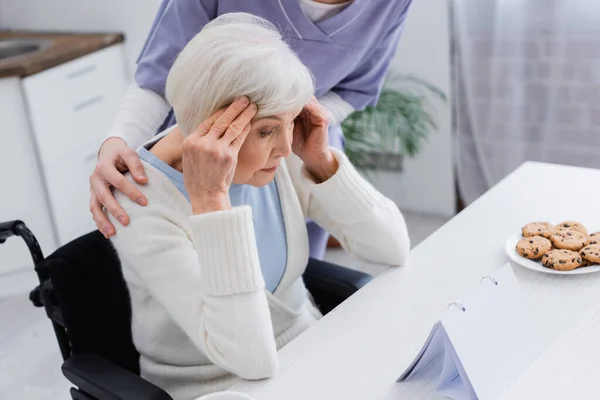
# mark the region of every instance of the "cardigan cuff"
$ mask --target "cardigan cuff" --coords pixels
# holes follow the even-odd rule
[[[208,295],[217,296],[223,296],[264,290],[264,283],[259,261],[253,225],[251,207],[243,206],[227,210],[191,216],[189,220],[192,229],[194,242],[198,255],[205,291]]]
[[[310,175],[304,166],[302,176],[312,196],[326,209],[332,220],[342,224],[355,222],[363,219],[374,211],[375,207],[381,196],[356,170],[343,152],[330,146],[330,149],[337,160],[339,165],[336,173],[325,182],[317,184],[310,177]]]

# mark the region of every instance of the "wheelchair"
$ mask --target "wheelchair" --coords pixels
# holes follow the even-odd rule
[[[173,400],[165,391],[140,377],[139,355],[132,341],[131,326],[131,309],[128,290],[122,275],[120,263],[109,241],[97,230],[78,238],[63,246],[45,259],[35,236],[21,220],[0,223],[0,244],[13,236],[21,237],[29,249],[40,284],[30,292],[29,298],[36,307],[43,307],[53,327],[63,360],[62,373],[73,385],[70,391],[72,400]],[[370,275],[318,260],[310,259],[303,277],[307,288],[321,311],[325,315],[371,280]]]

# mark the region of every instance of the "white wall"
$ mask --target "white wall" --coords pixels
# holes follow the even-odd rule
[[[451,217],[455,210],[454,178],[452,164],[451,138],[450,75],[450,63],[448,7],[446,2],[437,0],[415,0],[409,13],[404,31],[392,67],[394,71],[413,75],[423,79],[438,87],[446,93],[449,99],[447,104],[439,104],[436,108],[437,132],[432,132],[429,141],[416,158],[406,160],[404,172],[400,175],[392,173],[379,173],[375,178],[375,185],[404,209],[414,211],[433,213]]]
[[[126,48],[129,73],[133,74],[136,59],[148,33],[159,4],[159,0],[0,0],[0,27],[12,29],[23,29],[61,31],[94,32],[121,32],[126,34]]]

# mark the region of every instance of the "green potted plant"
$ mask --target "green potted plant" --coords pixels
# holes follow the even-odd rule
[[[395,170],[401,170],[403,156],[413,157],[418,154],[430,133],[438,127],[432,114],[432,100],[446,101],[446,95],[438,88],[418,78],[406,75],[391,74],[386,80],[377,105],[351,114],[342,124],[345,140],[345,153],[357,168],[364,173],[372,169]]]
[[[437,128],[432,109],[432,100],[446,101],[446,95],[438,88],[418,78],[406,75],[390,74],[386,80],[377,105],[351,114],[342,124],[345,140],[345,153],[358,170],[369,178],[369,171],[376,170],[401,170],[404,156],[413,157],[418,154],[430,133]],[[329,237],[328,247],[339,248],[340,244],[335,238]]]

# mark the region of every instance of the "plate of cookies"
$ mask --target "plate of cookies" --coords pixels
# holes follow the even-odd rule
[[[506,243],[505,249],[510,259],[523,267],[540,272],[554,274],[582,274],[600,272],[600,232],[589,233],[587,227],[580,222],[572,221],[566,221],[555,225],[549,222],[531,222],[522,227],[520,231],[511,236]]]

